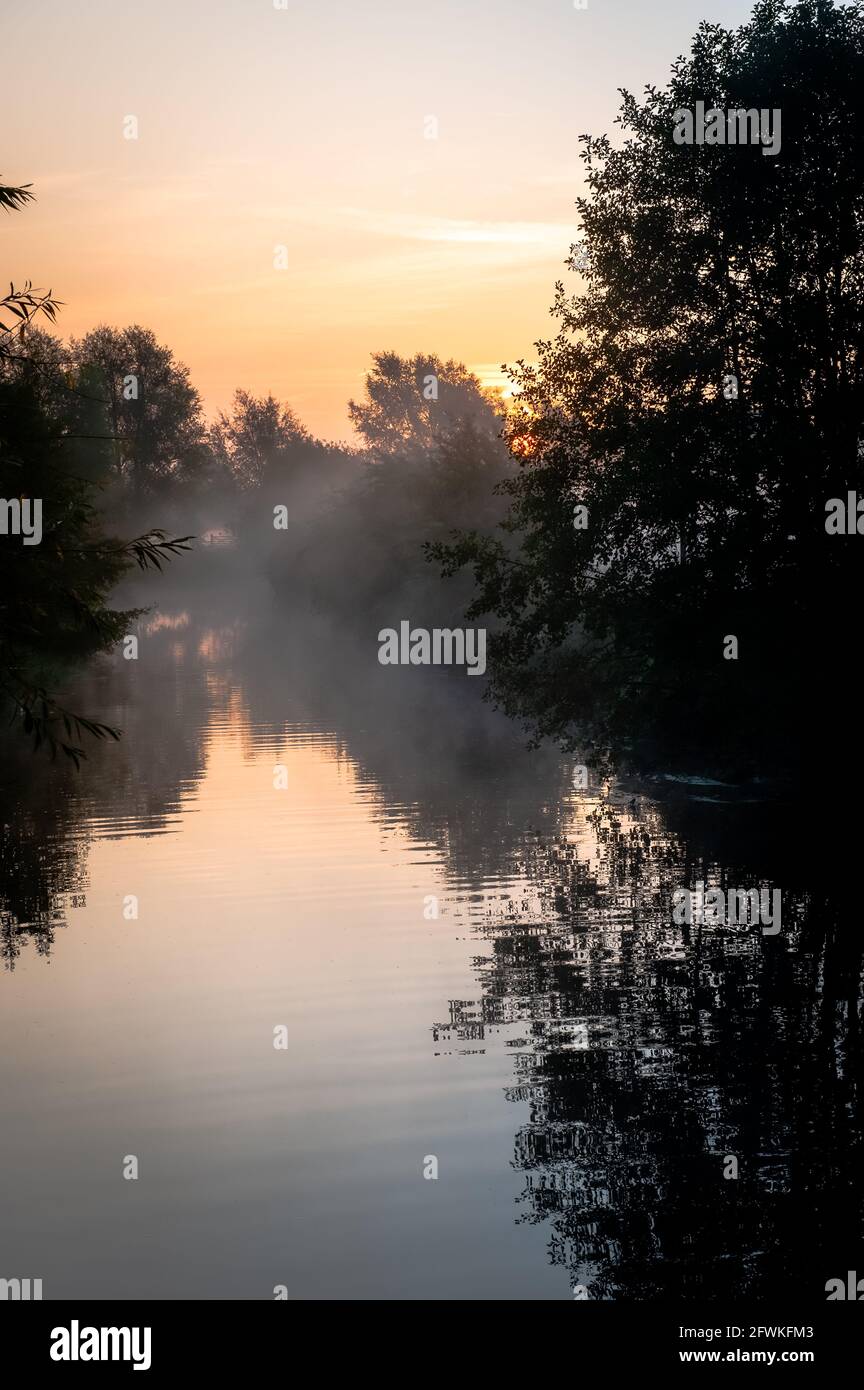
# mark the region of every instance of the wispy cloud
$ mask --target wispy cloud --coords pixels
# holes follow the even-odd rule
[[[334,209],[332,216],[351,222],[357,231],[400,239],[436,242],[542,248],[546,251],[566,250],[576,235],[575,223],[518,222],[427,217],[399,212],[377,213],[355,208]]]

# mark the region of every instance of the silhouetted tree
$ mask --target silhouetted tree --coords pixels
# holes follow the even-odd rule
[[[295,585],[312,593],[321,606],[349,619],[362,610],[364,617],[397,620],[410,612],[415,621],[457,620],[459,606],[467,601],[468,591],[447,592],[425,563],[424,542],[449,535],[456,526],[468,524],[489,532],[504,514],[504,505],[495,493],[498,485],[513,469],[501,438],[501,404],[463,364],[421,353],[407,359],[386,351],[374,354],[362,401],[349,403],[349,415],[367,447],[357,457],[351,481],[322,508],[305,535],[303,548],[294,553],[292,574]]]
[[[467,563],[478,583],[471,617],[490,615],[500,629],[492,648],[497,698],[541,733],[571,740],[575,729],[639,762],[674,744],[685,761],[731,761],[740,771],[789,757],[802,711],[852,712],[852,700],[838,688],[855,614],[848,600],[860,577],[860,541],[826,535],[826,502],[860,486],[864,392],[864,123],[864,19],[860,5],[836,7],[827,0],[763,0],[750,23],[735,31],[704,23],[665,91],[648,87],[641,103],[625,92],[619,120],[625,140],[583,137],[588,196],[579,199],[584,283],[575,297],[556,287],[557,338],[538,344],[539,365],[517,371],[521,391],[508,433],[521,473],[510,485],[509,534],[492,540],[465,535],[432,551],[449,573]],[[782,112],[781,152],[768,154],[760,144],[676,144],[676,112],[699,102],[725,112],[751,108]],[[727,634],[738,637],[739,660],[723,659]]]
[[[360,402],[348,401],[349,416],[373,458],[427,454],[435,450],[451,435],[470,426],[491,439],[495,439],[501,430],[500,404],[492,392],[485,391],[476,377],[461,363],[450,360],[444,362],[433,354],[404,358],[391,350],[372,354],[373,368],[366,376],[364,397]]]
[[[171,350],[157,341],[153,332],[135,324],[122,330],[101,326],[79,340],[72,339],[68,350],[71,369],[107,400],[112,434],[116,441],[116,469],[135,497],[140,498],[179,483],[193,483],[208,464],[205,429],[198,392],[190,382],[188,368],[176,361]]]
[[[289,452],[311,442],[311,437],[289,405],[277,401],[272,394],[259,398],[239,388],[235,392],[230,414],[221,412],[210,432],[210,443],[216,457],[226,464],[238,486],[244,490],[260,487],[267,477],[277,470],[279,461]]]
[[[11,287],[0,308],[0,494],[7,517],[18,518],[18,528],[5,524],[0,539],[0,702],[38,747],[44,744],[53,754],[60,749],[76,762],[83,754],[79,741],[82,734],[117,737],[116,730],[60,707],[47,690],[72,662],[109,647],[126,632],[134,613],[110,610],[107,598],[120,576],[133,565],[159,568],[166,558],[187,547],[188,536],[169,541],[162,531],[148,531],[128,542],[105,535],[96,505],[99,467],[82,472],[82,446],[87,435],[69,424],[83,419],[82,410],[98,409],[92,432],[95,444],[105,442],[104,404],[83,392],[80,404],[74,387],[65,387],[76,402],[58,419],[46,410],[45,375],[21,342],[22,333],[40,311],[53,321],[58,301],[32,289],[29,282],[20,292]],[[15,211],[30,199],[28,190],[0,186],[0,207]],[[28,504],[31,508],[29,544],[19,520]]]

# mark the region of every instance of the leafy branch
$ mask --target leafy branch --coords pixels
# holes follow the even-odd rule
[[[0,184],[0,208],[11,211],[18,210],[26,204],[34,199],[34,195],[29,191],[32,185],[16,186],[9,186]]]
[[[18,291],[10,281],[10,292],[0,300],[0,313],[12,315],[16,321],[9,325],[0,319],[0,356],[8,355],[9,347],[15,334],[29,325],[38,313],[43,313],[53,324],[56,320],[57,310],[63,302],[53,297],[51,290],[44,292],[33,289],[32,282],[28,280]]]
[[[81,745],[71,740],[81,739],[85,734],[97,739],[119,741],[120,731],[106,724],[76,714],[62,706],[48,695],[44,688],[29,683],[12,671],[0,687],[12,704],[11,725],[20,722],[24,735],[32,738],[34,752],[45,746],[53,762],[59,751],[73,761],[77,770],[87,755]]]
[[[190,543],[197,538],[191,535],[168,540],[165,532],[159,529],[153,529],[139,537],[123,542],[118,546],[113,548],[113,553],[130,555],[142,570],[152,568],[161,571],[163,564],[182,552],[191,550]]]

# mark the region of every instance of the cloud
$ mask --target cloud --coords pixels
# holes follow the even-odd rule
[[[400,212],[376,213],[354,208],[335,209],[333,215],[351,223],[357,231],[399,239],[429,242],[506,246],[517,248],[533,247],[542,249],[545,253],[560,252],[563,258],[576,235],[575,224],[561,223],[495,221],[430,217]]]

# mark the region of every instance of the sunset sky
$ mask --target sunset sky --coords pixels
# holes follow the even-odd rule
[[[0,172],[9,183],[32,182],[38,203],[2,220],[4,279],[50,287],[65,303],[57,330],[78,336],[100,323],[149,326],[189,367],[209,415],[227,405],[236,386],[288,400],[310,428],[328,437],[350,438],[345,401],[359,392],[372,350],[427,351],[461,359],[492,384],[502,362],[532,356],[532,343],[552,330],[548,309],[576,228],[574,200],[580,191],[579,134],[612,130],[619,88],[666,83],[671,60],[686,49],[701,18],[736,25],[750,13],[746,0],[589,0],[585,11],[564,0],[292,0],[282,10],[265,0],[4,0],[4,132]],[[124,118],[138,117],[139,139],[124,139]],[[273,267],[277,246],[287,249],[287,269]]]

